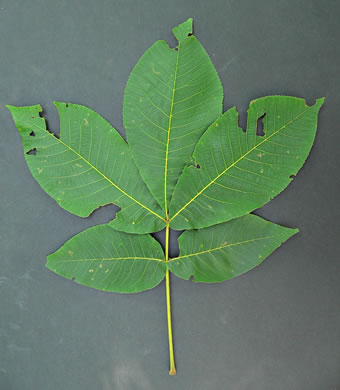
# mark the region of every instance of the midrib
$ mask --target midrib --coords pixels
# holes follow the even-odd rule
[[[176,66],[175,69],[173,86],[172,90],[171,107],[170,105],[169,121],[167,135],[166,149],[165,156],[164,178],[164,207],[166,215],[166,220],[168,216],[167,195],[167,181],[168,163],[168,159],[170,140],[171,126],[173,114],[174,101],[175,95],[177,76],[178,65],[180,48],[180,44],[179,43],[177,50]]]

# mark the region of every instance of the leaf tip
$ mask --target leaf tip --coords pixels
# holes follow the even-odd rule
[[[193,29],[193,20],[192,18],[188,18],[186,21],[173,28],[172,31],[179,43],[181,43],[190,35],[192,35]]]
[[[9,111],[13,116],[13,112],[17,107],[10,105],[5,105],[5,106]]]
[[[298,228],[285,228],[289,230],[287,231],[288,235],[285,241],[294,236],[300,232]]]
[[[316,98],[316,103],[314,103],[320,107],[324,104],[325,98],[326,97],[322,97],[317,99]]]
[[[63,102],[55,101],[53,101],[53,106],[54,104],[57,108],[63,104]]]

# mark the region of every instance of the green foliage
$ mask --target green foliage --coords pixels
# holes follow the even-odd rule
[[[60,138],[56,137],[46,129],[45,120],[38,115],[42,110],[39,105],[28,107],[18,107],[8,106],[11,112],[21,137],[24,148],[26,161],[34,177],[45,191],[58,202],[61,207],[74,214],[84,218],[100,206],[111,203],[118,205],[122,209],[111,223],[116,229],[128,232],[144,233],[161,230],[165,223],[161,216],[162,210],[152,196],[143,182],[133,161],[130,149],[118,132],[104,119],[92,110],[79,105],[60,103],[55,103],[60,117]],[[29,152],[35,150],[36,154]]]
[[[270,96],[251,101],[248,113],[248,119],[246,133],[238,127],[238,114],[235,108],[229,109],[211,125],[198,142],[193,153],[194,165],[185,167],[175,189],[170,207],[171,227],[178,230],[206,227],[242,216],[264,205],[283,190],[292,180],[307,158],[315,138],[318,112],[324,100],[319,98],[314,106],[307,106],[303,99],[284,96]],[[257,136],[257,121],[263,116],[263,136]]]
[[[102,290],[129,293],[137,292],[153,288],[164,279],[166,266],[162,249],[159,243],[149,235],[145,234],[138,235],[115,231],[109,224],[92,227],[73,237],[55,252],[47,257],[47,267],[61,275],[82,284]]]
[[[198,282],[220,282],[245,273],[257,265],[297,231],[274,224],[249,213],[264,205],[283,190],[292,180],[307,158],[315,138],[318,113],[324,99],[318,99],[314,105],[308,106],[303,99],[284,96],[270,96],[253,100],[249,105],[247,129],[239,129],[237,109],[233,107],[222,114],[223,89],[220,80],[208,55],[192,33],[192,18],[172,29],[178,41],[177,48],[170,48],[165,41],[158,41],[139,59],[128,80],[124,97],[123,118],[128,144],[110,124],[97,113],[83,106],[67,103],[55,103],[60,117],[60,137],[56,136],[48,130],[39,105],[24,107],[8,106],[21,137],[27,163],[32,174],[41,187],[66,210],[81,217],[87,216],[100,206],[111,203],[118,205],[121,209],[109,224],[93,227],[73,237],[54,253],[48,256],[47,267],[59,274],[84,285],[107,291],[124,292],[137,292],[152,288],[166,277],[171,374],[175,374],[170,313],[169,271],[184,279],[192,278]],[[180,257],[168,259],[169,228],[185,231],[180,238]],[[166,247],[164,253],[159,243],[148,234],[166,228]],[[258,134],[262,120],[264,134]]]
[[[230,221],[199,230],[189,230],[184,232],[179,239],[180,251],[180,256],[176,258],[171,259],[167,264],[171,272],[184,279],[189,279],[193,274],[195,282],[215,283],[230,279],[248,271],[258,265],[269,255],[284,242],[293,235],[297,233],[299,229],[289,229],[272,223],[252,214],[249,214]]]
[[[206,129],[222,112],[223,89],[219,78],[207,54],[196,38],[187,34],[192,32],[192,25],[191,20],[173,30],[179,41],[177,50],[170,49],[166,42],[158,41],[143,55],[131,73],[126,86],[124,99],[123,112],[124,125],[131,150],[144,181],[162,208],[164,212],[168,210],[168,206],[176,183],[185,165],[189,163],[196,143]]]

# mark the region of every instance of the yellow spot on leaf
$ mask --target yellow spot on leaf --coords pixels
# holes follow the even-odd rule
[[[77,163],[76,165],[75,163],[75,166],[80,167],[82,167],[82,165]]]
[[[70,251],[68,251],[68,253],[71,257],[73,254],[73,253],[70,249]]]
[[[88,126],[88,119],[86,118],[84,118],[84,125],[87,126]]]
[[[158,75],[161,73],[159,72],[154,69],[154,65],[152,63],[152,71],[154,74]]]
[[[38,167],[38,172],[40,175],[43,171],[43,169],[39,168]]]
[[[90,270],[87,272],[92,273],[95,271],[93,269],[88,269]]]

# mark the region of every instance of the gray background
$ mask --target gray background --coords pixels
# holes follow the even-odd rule
[[[90,0],[76,1],[0,0],[0,116],[1,130],[0,153],[1,184],[0,265],[0,390],[7,390],[110,390],[154,389],[197,390],[340,390],[340,371],[339,194],[339,137],[340,2],[312,0],[165,1]],[[55,250],[69,238],[89,226],[108,221],[114,216],[115,206],[104,207],[87,219],[81,219],[66,212],[44,193],[32,178],[26,166],[18,134],[4,104],[22,105],[43,104],[50,129],[58,129],[58,118],[52,100],[59,100],[87,105],[99,112],[123,132],[121,112],[125,82],[136,61],[155,40],[164,39],[174,44],[170,29],[190,16],[194,18],[196,35],[211,56],[225,87],[225,109],[235,104],[241,112],[241,124],[245,125],[247,104],[251,99],[270,94],[284,94],[305,97],[310,105],[317,97],[326,96],[326,103],[320,114],[317,140],[307,163],[289,188],[258,212],[261,216],[290,227],[299,227],[301,233],[291,239],[261,266],[247,274],[225,283],[216,285],[196,284],[172,277],[172,295],[177,377],[168,377],[168,354],[164,283],[149,292],[131,295],[105,293],[81,286],[59,277],[44,267],[46,255]],[[176,237],[172,234],[171,253],[177,252]]]

